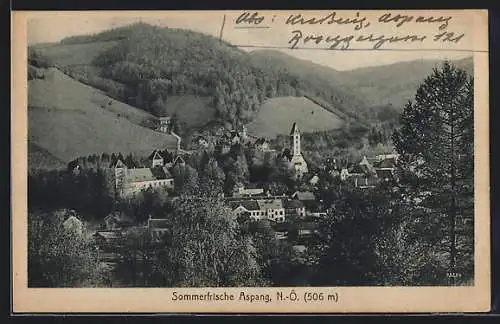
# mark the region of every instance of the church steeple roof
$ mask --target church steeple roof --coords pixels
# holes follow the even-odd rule
[[[299,132],[299,130],[296,122],[294,122],[291,129],[290,134],[291,135],[292,135]]]

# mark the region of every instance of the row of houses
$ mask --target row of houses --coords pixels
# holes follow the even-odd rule
[[[246,195],[235,197],[228,197],[226,199],[235,217],[246,216],[255,221],[267,220],[276,223],[281,223],[285,222],[287,218],[291,217],[298,218],[303,218],[307,216],[320,217],[325,214],[318,212],[319,203],[312,192],[296,192],[289,196],[284,195],[278,196],[272,196],[268,194],[252,195]]]
[[[395,170],[397,162],[397,156],[389,156],[382,159],[376,157],[375,160],[370,161],[365,155],[360,162],[339,176],[345,180],[352,181],[355,187],[362,188],[374,188],[378,183],[396,180],[395,174]]]
[[[363,189],[368,188],[372,188],[381,182],[388,181],[397,181],[395,171],[398,161],[399,154],[392,153],[390,154],[383,154],[368,158],[365,156],[357,163],[350,163],[342,167],[337,164],[335,159],[327,159],[325,162],[324,167],[331,176],[338,177],[341,181],[352,183],[355,187]],[[310,183],[315,184],[319,182],[319,177],[311,177]]]

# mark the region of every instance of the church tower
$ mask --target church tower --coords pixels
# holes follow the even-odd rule
[[[308,172],[307,164],[302,155],[301,152],[300,132],[296,123],[294,123],[290,132],[290,140],[291,150],[290,150],[292,154],[290,162],[291,166],[296,172],[296,177],[300,177]]]
[[[295,156],[301,155],[300,146],[300,132],[296,123],[293,123],[292,130],[291,128],[290,135],[290,139],[292,148],[291,151],[294,157]]]

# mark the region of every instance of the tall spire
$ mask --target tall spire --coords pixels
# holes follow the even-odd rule
[[[300,144],[300,132],[298,128],[297,123],[294,122],[291,129],[290,134],[291,146],[292,146],[291,150],[293,155],[296,156],[301,155]]]

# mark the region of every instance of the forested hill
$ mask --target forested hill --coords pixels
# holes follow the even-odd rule
[[[249,122],[253,118],[263,102],[268,98],[287,96],[306,96],[323,103],[322,106],[336,113],[341,112],[350,119],[363,119],[368,118],[362,101],[313,75],[299,75],[291,73],[279,66],[271,66],[255,60],[251,55],[213,37],[187,30],[164,28],[139,23],[106,31],[99,34],[66,38],[59,44],[36,48],[44,55],[51,59],[61,70],[83,82],[105,91],[108,95],[157,115],[179,110],[174,107],[181,97],[188,97],[199,112],[206,112],[205,122],[215,118],[233,124]]]
[[[260,66],[271,67],[287,73],[309,83],[309,89],[316,89],[333,88],[343,93],[344,98],[349,98],[349,102],[355,102],[357,106],[362,108],[362,115],[368,118],[373,117],[384,120],[389,115],[400,112],[408,100],[412,99],[419,85],[426,77],[432,73],[432,69],[439,66],[442,62],[441,60],[415,60],[379,66],[359,68],[354,70],[340,71],[305,60],[299,59],[281,52],[272,50],[260,50],[249,53],[254,63]],[[473,61],[470,57],[453,62],[455,65],[473,75]]]

